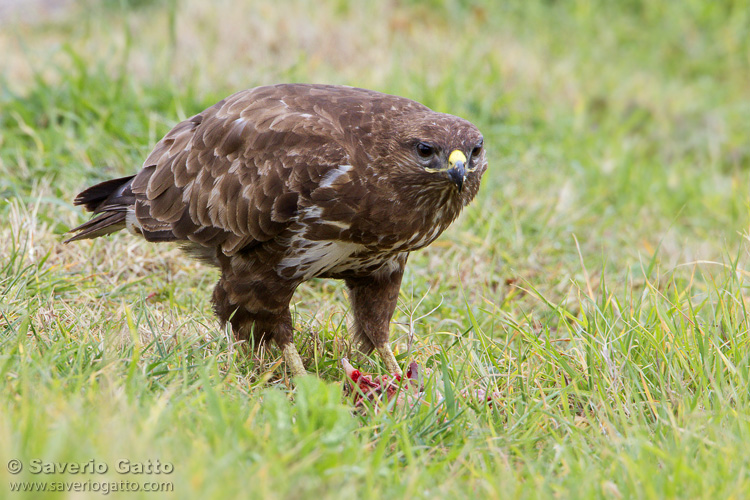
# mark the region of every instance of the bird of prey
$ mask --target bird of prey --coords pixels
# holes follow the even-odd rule
[[[455,116],[436,112],[415,101],[360,88],[311,84],[281,84],[240,91],[175,126],[158,142],[136,175],[106,181],[82,191],[74,201],[94,214],[92,219],[70,231],[76,233],[68,241],[99,237],[125,228],[151,242],[181,241],[191,253],[219,267],[222,274],[213,292],[213,307],[222,324],[229,322],[237,339],[257,343],[271,340],[278,344],[293,377],[307,373],[293,342],[293,327],[289,304],[297,285],[312,278],[344,279],[350,296],[354,339],[364,354],[376,349],[390,372],[401,373],[389,343],[389,329],[409,252],[428,246],[456,219],[462,209],[475,197],[487,165],[482,134],[472,123]]]

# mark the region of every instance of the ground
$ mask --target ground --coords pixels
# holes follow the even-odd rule
[[[10,493],[17,481],[122,481],[173,485],[172,496],[182,498],[310,498],[455,498],[458,494],[497,498],[740,498],[750,492],[750,341],[748,337],[750,262],[750,12],[742,2],[473,2],[454,0],[366,2],[219,2],[145,0],[63,3],[50,16],[0,8],[0,374],[0,490],[10,498],[40,498],[38,493]],[[296,342],[309,369],[317,375],[291,386],[277,350],[247,356],[214,321],[209,299],[216,273],[169,246],[151,246],[126,234],[64,246],[62,233],[85,218],[70,202],[79,189],[98,181],[135,172],[155,142],[174,124],[239,89],[286,81],[350,84],[402,95],[471,120],[484,132],[490,166],[476,201],[434,245],[411,256],[391,334],[398,356],[432,369],[427,395],[445,394],[444,402],[374,415],[354,412],[339,360],[352,355],[346,331],[347,304],[341,283],[325,280],[306,283],[295,296]],[[55,463],[105,462],[107,474],[33,474],[32,459]],[[171,474],[118,473],[119,460],[141,463],[158,460],[174,465]],[[490,405],[461,396],[465,388],[485,387],[501,395]],[[381,366],[375,359],[356,361],[363,370],[376,373]],[[85,490],[47,497],[100,496]],[[18,475],[10,472],[14,458],[25,466]],[[124,498],[155,497],[155,493],[125,493]]]

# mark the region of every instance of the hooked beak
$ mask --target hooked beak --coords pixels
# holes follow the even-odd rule
[[[465,167],[467,159],[464,153],[459,150],[454,150],[449,157],[449,168],[447,172],[451,181],[457,186],[459,194],[461,192],[466,176],[466,171]]]

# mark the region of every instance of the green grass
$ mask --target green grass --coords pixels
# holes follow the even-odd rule
[[[40,494],[10,492],[12,481],[96,481],[171,482],[174,498],[540,498],[744,498],[750,490],[750,234],[750,10],[744,2],[475,2],[446,0],[390,2],[301,1],[291,9],[278,2],[184,2],[96,2],[57,18],[3,24],[0,36],[0,408],[0,498],[40,498]],[[314,376],[291,385],[275,348],[248,356],[214,320],[209,301],[216,272],[188,259],[174,247],[149,245],[126,234],[64,246],[62,233],[86,217],[69,202],[78,190],[96,181],[135,172],[153,145],[174,124],[238,89],[282,81],[312,81],[350,84],[408,96],[437,109],[469,118],[484,132],[490,165],[477,200],[434,245],[411,256],[391,334],[397,354],[433,369],[427,395],[444,392],[446,403],[365,416],[354,413],[338,361],[352,354],[346,329],[347,303],[340,283],[326,280],[307,283],[295,295],[296,342]],[[107,463],[108,474],[31,474],[29,461]],[[118,460],[171,462],[171,475],[121,475],[114,470]],[[496,389],[501,396],[490,406],[460,395],[464,388]],[[101,493],[48,493],[43,498],[101,497]],[[5,464],[20,458],[25,471],[11,476]],[[110,496],[157,498],[160,493],[130,492]],[[363,371],[378,371],[377,360],[360,360]]]

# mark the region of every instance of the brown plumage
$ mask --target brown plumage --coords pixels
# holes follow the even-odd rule
[[[377,348],[391,372],[399,369],[388,344],[389,328],[408,254],[433,242],[475,196],[487,165],[480,130],[464,119],[436,112],[412,100],[357,88],[323,85],[285,84],[257,88],[236,93],[174,127],[156,146],[137,175],[103,182],[80,193],[74,202],[95,213],[95,218],[71,231],[77,233],[67,241],[96,237],[126,228],[150,241],[182,241],[190,252],[218,266],[222,274],[213,294],[214,309],[222,322],[230,321],[238,339],[278,342],[295,376],[305,372],[292,342],[293,328],[288,305],[298,284],[316,276],[343,279],[349,289],[354,320],[354,336],[365,353]]]

